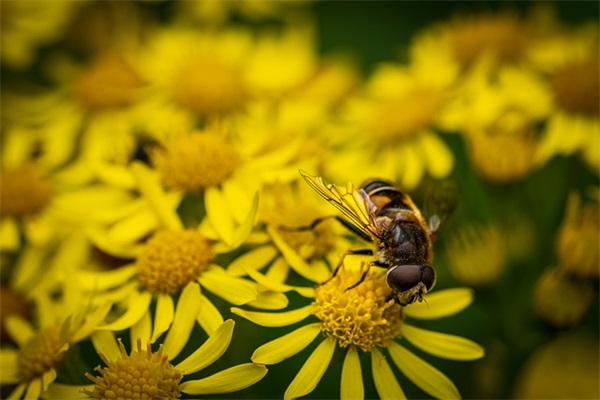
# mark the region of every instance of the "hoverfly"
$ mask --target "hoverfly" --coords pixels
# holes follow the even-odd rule
[[[392,291],[391,296],[395,302],[403,306],[419,301],[423,301],[423,295],[432,289],[436,280],[436,273],[431,264],[433,260],[433,243],[441,226],[441,219],[444,215],[433,215],[427,224],[420,211],[409,196],[388,182],[381,180],[371,180],[364,183],[357,192],[350,184],[345,190],[332,184],[325,184],[321,177],[312,176],[303,171],[299,172],[311,188],[337,208],[345,217],[334,217],[357,235],[367,241],[375,244],[374,249],[347,250],[333,272],[332,278],[336,275],[347,255],[372,255],[375,259],[369,263],[358,282],[347,288],[349,290],[359,285],[365,278],[371,266],[379,267],[388,269],[386,280]],[[315,221],[312,226],[319,222]]]

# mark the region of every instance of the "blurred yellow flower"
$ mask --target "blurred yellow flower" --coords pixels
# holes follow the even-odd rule
[[[252,355],[252,362],[268,365],[276,364],[300,352],[322,333],[321,342],[310,355],[285,392],[284,399],[292,399],[307,395],[313,391],[327,370],[337,346],[346,350],[340,385],[340,398],[365,398],[361,369],[360,354],[368,353],[371,358],[372,372],[376,390],[381,398],[405,398],[404,394],[384,354],[388,353],[394,363],[407,378],[430,395],[437,398],[460,398],[459,391],[445,375],[398,343],[405,339],[421,350],[435,356],[456,360],[473,360],[483,356],[483,348],[470,340],[460,337],[426,330],[409,325],[405,318],[434,319],[455,314],[469,305],[473,298],[473,292],[467,289],[451,289],[425,295],[426,302],[402,308],[389,298],[391,291],[385,282],[385,274],[380,271],[371,270],[362,283],[350,290],[345,290],[359,279],[364,263],[347,260],[332,280],[315,287],[313,304],[281,313],[253,312],[234,307],[232,312],[259,325],[270,327],[279,327],[294,324],[313,316],[318,322],[304,324],[292,332],[259,347]],[[263,276],[260,281],[268,285],[269,279]]]

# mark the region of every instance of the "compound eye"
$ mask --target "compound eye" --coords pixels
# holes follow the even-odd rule
[[[387,278],[388,285],[396,292],[403,292],[411,289],[421,282],[425,285],[428,290],[432,288],[435,282],[435,271],[432,267],[425,265],[401,265],[392,268],[388,271]]]

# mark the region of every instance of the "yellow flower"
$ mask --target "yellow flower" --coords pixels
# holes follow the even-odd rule
[[[184,359],[176,363],[171,363],[179,353],[167,344],[161,345],[157,351],[153,351],[150,344],[134,338],[131,343],[136,343],[136,348],[128,354],[120,338],[117,341],[111,332],[99,331],[92,336],[92,341],[105,366],[95,368],[99,375],[85,374],[95,385],[78,386],[58,384],[53,385],[46,394],[45,398],[91,398],[102,399],[117,396],[124,398],[146,398],[177,399],[184,393],[191,395],[211,395],[234,392],[244,389],[261,380],[267,373],[266,367],[258,364],[248,363],[238,365],[213,374],[201,379],[186,380],[186,376],[197,372],[209,366],[223,355],[228,348],[233,334],[234,320],[227,320],[222,323],[200,347]]]
[[[252,98],[265,94],[280,94],[296,87],[308,79],[314,68],[316,57],[314,53],[312,36],[308,29],[300,28],[285,30],[281,35],[263,34],[254,37],[248,30],[199,31],[188,28],[171,28],[156,32],[149,40],[149,46],[139,58],[144,77],[152,85],[148,99],[156,102],[159,107],[172,103],[180,110],[200,120],[211,119],[242,110]]]
[[[445,240],[444,255],[451,273],[458,282],[471,286],[478,286],[488,284],[496,280],[504,270],[507,264],[506,251],[501,232],[495,225],[471,225],[462,228]]]
[[[584,399],[594,399],[600,397],[600,390],[598,386],[598,378],[600,371],[597,355],[599,351],[598,335],[582,330],[563,333],[548,343],[535,350],[529,358],[521,371],[518,379],[514,397],[524,399],[557,398]]]
[[[35,59],[38,48],[56,41],[62,36],[82,3],[76,1],[64,0],[40,3],[38,4],[16,0],[9,0],[0,2],[1,28],[0,40],[1,58],[2,64],[13,68],[24,69],[30,66]]]
[[[333,155],[325,173],[342,180],[371,178],[375,176],[395,180],[406,190],[414,189],[426,173],[437,178],[447,176],[453,168],[454,160],[452,153],[435,132],[439,118],[448,100],[458,72],[457,65],[450,60],[447,53],[434,42],[426,38],[415,41],[411,48],[411,62],[408,66],[390,63],[379,65],[367,82],[363,91],[349,100],[339,134],[346,138],[337,155]]]
[[[44,294],[38,293],[37,310],[39,321],[37,328],[17,315],[9,316],[6,322],[6,329],[12,340],[18,345],[18,349],[6,347],[0,349],[0,357],[2,361],[2,373],[0,379],[0,384],[18,384],[9,397],[14,398],[37,398],[53,383],[57,376],[56,368],[64,357],[70,346],[86,338],[104,319],[110,309],[110,303],[104,303],[96,307],[92,306],[70,285],[65,297],[59,300],[52,300]]]
[[[600,93],[598,87],[600,83],[598,47],[598,28],[594,26],[583,29],[565,32],[561,38],[553,37],[540,46],[540,52],[537,56],[550,61],[546,63],[545,68],[550,75],[550,80],[554,102],[553,111],[541,140],[539,149],[536,155],[536,161],[542,165],[556,155],[565,155],[578,154],[596,174],[600,165],[600,147],[598,139],[600,135]]]
[[[373,397],[364,393],[360,358],[362,354],[370,355],[373,378],[378,395],[382,398],[405,398],[404,394],[387,360],[386,353],[405,376],[428,394],[437,398],[459,398],[460,394],[454,384],[441,372],[414,354],[401,344],[405,339],[421,350],[435,356],[455,360],[473,360],[483,356],[483,349],[475,343],[465,338],[426,330],[409,324],[407,318],[423,319],[428,320],[452,315],[467,307],[474,297],[470,289],[448,289],[425,295],[426,302],[402,308],[389,298],[391,291],[385,282],[385,274],[380,270],[371,270],[362,283],[350,290],[345,289],[358,281],[364,264],[348,260],[335,277],[323,284],[315,287],[313,304],[281,313],[253,312],[234,307],[232,312],[261,326],[278,327],[294,324],[311,317],[315,322],[305,324],[291,332],[256,349],[252,356],[252,362],[268,365],[276,364],[300,352],[319,336],[321,340],[288,387],[284,395],[285,399],[297,398],[311,393],[324,375],[337,347],[344,349],[345,354],[340,385],[340,395],[341,399]],[[269,279],[254,272],[254,276],[261,279],[263,285],[269,284]],[[271,285],[281,287],[277,282]]]

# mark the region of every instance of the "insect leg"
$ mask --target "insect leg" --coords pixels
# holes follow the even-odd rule
[[[366,277],[367,274],[372,266],[375,266],[388,269],[388,265],[382,263],[378,261],[374,261],[369,263],[366,269],[362,274],[359,280],[355,283],[345,289],[345,291],[347,291],[356,287],[362,283]]]
[[[373,254],[373,250],[371,249],[361,249],[357,250],[349,250],[345,251],[333,272],[331,277],[330,277],[326,280],[325,281],[318,284],[318,286],[322,285],[328,282],[336,276],[339,270],[343,264],[345,257],[351,255],[365,255],[372,256]]]
[[[280,225],[279,228],[283,230],[290,231],[302,231],[311,230],[313,229],[322,222],[327,220],[331,218],[334,218],[339,219],[339,217],[332,215],[328,215],[330,216],[326,216],[318,218],[312,221],[309,225],[294,227],[284,226],[286,225]]]

